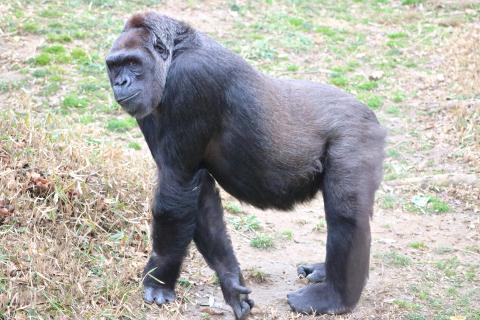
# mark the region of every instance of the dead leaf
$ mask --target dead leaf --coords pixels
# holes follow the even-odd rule
[[[34,172],[33,171],[30,175],[30,180],[29,185],[27,189],[29,191],[34,195],[44,197],[53,192],[54,188],[52,183],[38,173]]]
[[[13,215],[14,211],[15,210],[13,204],[12,206],[8,200],[0,200],[0,221],[8,217]]]

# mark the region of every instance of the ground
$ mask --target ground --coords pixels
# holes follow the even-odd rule
[[[189,22],[243,57],[261,71],[279,77],[301,78],[334,84],[350,92],[374,110],[389,133],[384,181],[378,192],[372,224],[373,235],[370,277],[359,305],[351,315],[318,317],[322,319],[480,319],[480,2],[473,0],[363,0],[167,1],[70,0],[65,2],[28,0],[0,3],[0,252],[0,319],[232,319],[232,313],[223,301],[216,279],[194,247],[189,251],[178,286],[178,299],[174,304],[161,308],[144,304],[141,299],[141,272],[149,253],[149,207],[155,180],[155,167],[134,120],[124,114],[111,96],[103,59],[129,14],[150,8]],[[310,319],[290,312],[285,294],[304,285],[305,281],[296,277],[297,263],[323,261],[326,230],[321,197],[290,212],[262,211],[241,203],[223,192],[226,219],[235,248],[256,303],[251,319]]]

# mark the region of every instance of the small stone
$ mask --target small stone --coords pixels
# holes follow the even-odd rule
[[[384,73],[381,71],[375,71],[371,73],[368,78],[372,81],[376,81],[380,79],[384,76]]]

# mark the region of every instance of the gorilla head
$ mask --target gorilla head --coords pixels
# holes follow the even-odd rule
[[[119,38],[115,41],[111,50],[106,59],[108,74],[116,101],[131,115],[139,119],[143,118],[152,112],[161,102],[169,69],[174,51],[175,39],[188,31],[189,26],[177,22],[167,17],[151,13],[133,16],[128,22]]]

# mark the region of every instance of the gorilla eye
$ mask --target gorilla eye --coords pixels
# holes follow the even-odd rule
[[[160,54],[164,54],[166,50],[165,49],[165,48],[159,45],[156,45],[155,48]]]
[[[164,60],[168,57],[169,52],[168,51],[162,43],[158,41],[159,42],[155,42],[154,45],[155,50],[157,51]]]

